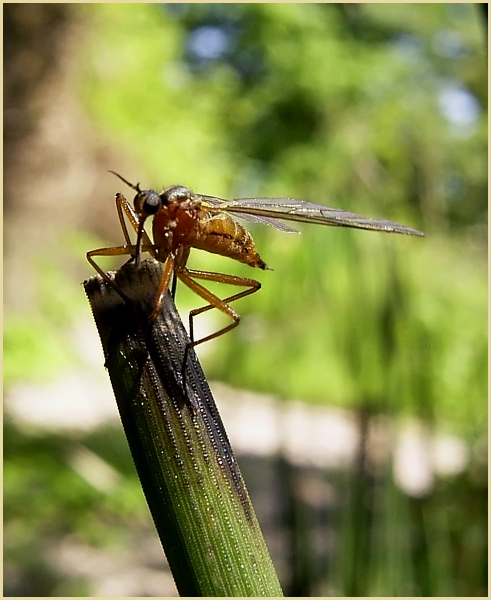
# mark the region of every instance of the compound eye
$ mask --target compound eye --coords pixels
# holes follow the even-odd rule
[[[147,217],[156,213],[162,205],[162,201],[160,197],[156,192],[152,191],[143,191],[138,193],[135,197],[134,202],[135,209],[137,213],[141,216]]]

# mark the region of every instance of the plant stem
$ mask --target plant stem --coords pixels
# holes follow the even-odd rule
[[[182,362],[188,338],[169,294],[156,321],[149,320],[162,267],[154,261],[146,261],[137,269],[129,263],[115,273],[106,274],[132,303],[124,301],[116,289],[100,276],[94,276],[84,284],[100,335],[109,372],[123,425],[141,483],[179,593],[186,596],[282,596],[282,592],[245,485],[213,398],[194,351],[189,351],[186,368],[186,392],[182,388]]]

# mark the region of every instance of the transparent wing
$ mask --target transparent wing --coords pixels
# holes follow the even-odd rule
[[[196,195],[201,199],[212,206],[225,211],[236,217],[252,222],[263,224],[273,227],[281,231],[291,233],[300,233],[299,231],[273,218],[256,213],[251,213],[247,211],[233,211],[234,202],[227,201],[214,197],[203,195]]]
[[[370,218],[346,211],[304,201],[287,198],[243,198],[228,202],[218,199],[216,206],[237,216],[250,219],[252,217],[277,227],[277,219],[333,226],[340,226],[419,236],[424,236],[424,233],[409,227],[387,220]],[[205,198],[213,204],[212,199],[207,197]]]

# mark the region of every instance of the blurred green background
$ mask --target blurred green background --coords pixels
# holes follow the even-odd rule
[[[244,318],[238,329],[198,349],[206,374],[221,385],[231,418],[242,409],[235,388],[271,395],[281,438],[309,436],[301,419],[282,430],[280,415],[298,405],[309,416],[340,409],[357,426],[349,462],[328,467],[288,453],[288,439],[268,455],[254,452],[255,437],[240,461],[286,595],[418,595],[487,596],[487,4],[140,4],[32,5],[4,4],[4,516],[4,594],[9,596],[174,595],[117,417],[94,328],[80,282],[92,274],[84,255],[90,249],[123,242],[113,200],[115,192],[132,193],[106,171],[112,169],[148,189],[179,183],[218,197],[289,196],[403,223],[425,231],[424,239],[301,224],[301,237],[251,226],[260,255],[275,271],[259,272],[219,257],[195,251],[189,266],[258,278],[262,291],[233,305]],[[181,286],[176,297],[183,316],[202,302]],[[210,332],[221,326],[221,315],[206,314],[201,323]],[[313,446],[330,437],[321,431]]]

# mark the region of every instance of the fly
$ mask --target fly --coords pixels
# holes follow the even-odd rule
[[[93,258],[99,256],[131,255],[139,266],[142,252],[148,252],[164,266],[156,297],[151,319],[157,319],[173,276],[172,293],[174,297],[176,278],[180,280],[194,292],[206,301],[208,305],[192,310],[189,315],[189,331],[191,340],[187,349],[218,337],[238,326],[241,317],[229,304],[257,292],[262,284],[253,279],[228,274],[188,269],[186,265],[192,247],[227,257],[263,270],[270,269],[257,252],[252,236],[236,217],[252,222],[265,224],[286,232],[299,232],[282,221],[292,221],[340,227],[346,227],[417,236],[425,236],[421,231],[390,221],[368,218],[346,211],[304,201],[287,198],[246,198],[227,201],[216,197],[197,194],[186,187],[177,185],[165,188],[161,193],[151,190],[142,190],[139,184],[133,185],[116,172],[110,171],[137,192],[133,200],[134,208],[122,194],[116,193],[116,205],[126,244],[121,246],[93,250],[87,253],[87,260],[105,280],[114,285]],[[214,333],[194,341],[193,321],[194,317],[215,307],[233,319],[231,323]],[[247,288],[223,299],[209,291],[200,281],[211,281]],[[125,214],[137,234],[136,244],[132,244],[124,219]],[[145,230],[145,221],[153,215],[153,244]]]

